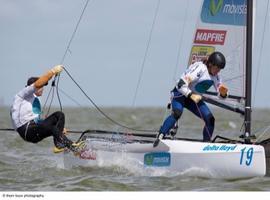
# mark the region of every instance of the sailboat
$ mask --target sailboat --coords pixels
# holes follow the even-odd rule
[[[237,87],[229,96],[229,101],[236,102],[244,102],[244,106],[241,108],[230,105],[230,102],[219,101],[216,97],[215,93],[210,91],[204,95],[204,101],[218,106],[244,115],[244,130],[241,141],[217,136],[210,142],[203,142],[199,140],[178,138],[165,138],[161,140],[158,146],[154,148],[152,143],[156,135],[152,134],[131,133],[96,130],[88,130],[83,132],[79,140],[87,142],[85,148],[74,157],[70,152],[65,152],[64,161],[66,165],[80,165],[93,166],[101,164],[99,163],[117,164],[120,158],[126,164],[139,166],[143,170],[150,170],[159,169],[179,173],[192,172],[188,175],[198,175],[204,177],[233,179],[240,178],[258,177],[266,175],[267,165],[268,139],[261,143],[252,143],[254,137],[251,132],[251,104],[252,62],[252,44],[253,0],[204,0],[202,6],[200,17],[196,30],[189,60],[190,63],[206,57],[214,51],[222,51],[228,61],[227,71],[233,70],[228,75],[236,75],[234,79],[240,87],[246,89],[239,91]],[[245,71],[238,71],[243,68]]]

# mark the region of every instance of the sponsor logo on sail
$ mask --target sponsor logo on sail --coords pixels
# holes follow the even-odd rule
[[[213,16],[217,14],[217,12],[221,9],[223,4],[223,0],[218,0],[216,3],[215,0],[211,0],[210,2],[210,6],[209,9],[212,16],[213,14]]]
[[[144,165],[147,166],[154,166],[159,167],[170,166],[171,162],[171,157],[170,153],[166,152],[152,152],[144,155]]]
[[[201,13],[201,20],[206,23],[222,24],[231,25],[241,26],[245,25],[247,10],[246,0],[240,0],[236,1],[228,0],[204,0],[204,1]]]
[[[194,40],[194,43],[201,44],[220,45],[224,45],[226,35],[226,31],[222,30],[213,30],[201,29],[197,29]]]
[[[192,47],[189,60],[189,65],[195,62],[204,60],[205,59],[212,53],[215,51],[215,47],[211,46],[202,46],[196,45]]]

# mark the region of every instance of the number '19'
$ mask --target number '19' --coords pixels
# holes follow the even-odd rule
[[[240,164],[241,166],[243,163],[243,162],[248,166],[252,163],[253,153],[254,151],[252,147],[250,148],[246,151],[245,152],[246,148],[246,147],[242,149],[241,149]]]

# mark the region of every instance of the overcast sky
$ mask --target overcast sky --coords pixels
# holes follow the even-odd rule
[[[75,37],[71,44],[70,51],[65,58],[64,65],[91,98],[100,106],[132,106],[137,83],[142,65],[153,20],[158,0],[90,0]],[[55,65],[60,63],[79,17],[85,4],[86,0],[23,0],[0,0],[0,25],[1,29],[0,46],[0,65],[1,69],[0,78],[1,91],[0,100],[7,105],[11,105],[14,94],[23,88],[29,76],[39,76]],[[199,0],[161,0],[159,9],[152,35],[148,54],[145,61],[144,70],[135,104],[137,106],[165,106],[169,98],[169,92],[174,83],[174,79],[180,76],[186,66],[189,55],[195,27],[201,4]],[[257,4],[256,12],[255,41],[253,62],[254,66],[253,72],[254,86],[257,75],[258,64],[260,68],[257,90],[252,93],[256,96],[254,104],[257,107],[270,107],[270,93],[268,87],[270,83],[270,66],[268,60],[270,53],[270,36],[269,10],[266,23],[265,38],[262,46],[263,29],[267,7],[265,3],[269,0],[260,0]],[[60,85],[61,90],[74,98],[80,105],[91,105],[69,78],[64,71],[61,76]],[[63,105],[78,106],[73,102],[60,92]],[[180,47],[179,62],[177,66],[178,51]],[[46,92],[42,100],[45,101]]]

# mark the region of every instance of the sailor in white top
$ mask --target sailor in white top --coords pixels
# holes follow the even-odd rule
[[[191,111],[193,113],[200,118],[204,120],[205,124],[203,131],[203,141],[210,141],[214,130],[215,119],[208,107],[204,102],[201,95],[204,93],[213,85],[221,98],[226,98],[228,94],[228,90],[226,86],[222,83],[219,74],[220,70],[224,68],[226,63],[225,58],[223,54],[219,52],[213,52],[206,61],[202,62],[196,62],[190,66],[182,75],[175,87],[172,91],[172,102],[171,100],[172,111],[171,115],[167,117],[160,129],[160,130],[154,143],[154,147],[158,145],[160,139],[169,134],[169,132],[174,126],[178,119],[181,117],[184,107]]]
[[[38,80],[38,77],[30,77],[28,81],[27,86],[21,90],[18,94],[15,95],[13,104],[11,108],[12,120],[13,126],[15,130],[24,125],[30,121],[33,120],[36,122],[39,120],[41,112],[41,106],[38,97],[35,93],[36,89],[33,83],[37,80]]]
[[[78,145],[74,143],[66,137],[64,133],[65,117],[64,113],[60,111],[56,112],[52,114],[48,117],[44,119],[41,118],[41,106],[38,97],[42,95],[43,91],[43,86],[47,85],[48,81],[55,75],[59,74],[63,69],[63,65],[57,65],[47,72],[47,73],[40,77],[32,77],[28,79],[26,87],[19,92],[15,95],[13,103],[11,107],[11,117],[14,128],[24,140],[33,143],[37,143],[47,137],[53,136],[55,146],[53,151],[56,153],[64,151],[65,146],[73,151]]]

